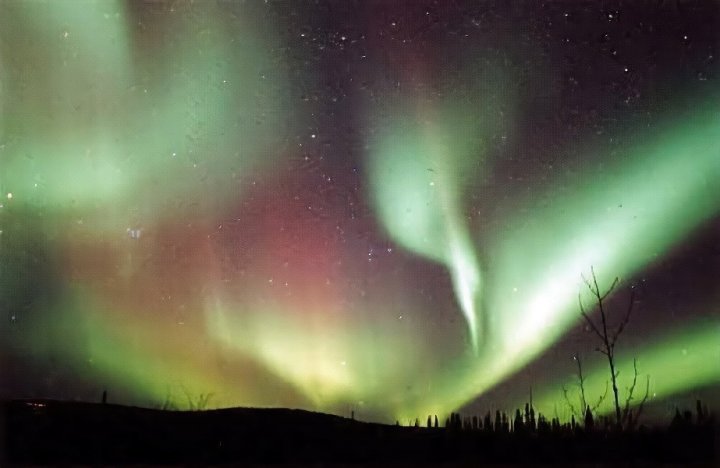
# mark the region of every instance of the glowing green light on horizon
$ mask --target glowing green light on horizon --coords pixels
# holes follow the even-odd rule
[[[615,275],[627,278],[652,262],[720,210],[720,194],[714,181],[720,179],[720,114],[710,105],[688,119],[665,126],[661,134],[647,135],[644,143],[626,150],[624,159],[602,172],[588,165],[585,177],[558,177],[547,194],[536,195],[525,203],[524,214],[512,216],[489,246],[495,257],[496,268],[487,274],[488,311],[498,311],[496,316],[498,333],[494,338],[492,351],[474,363],[458,362],[442,382],[453,381],[434,396],[447,407],[457,408],[518,370],[550,345],[578,320],[577,294],[584,291],[580,275],[589,275],[590,266],[594,266],[601,282],[608,284]],[[407,414],[424,414],[427,402],[408,404]]]
[[[287,383],[307,397],[315,409],[337,408],[363,401],[375,403],[384,400],[391,405],[397,396],[387,395],[387,389],[402,386],[404,382],[410,382],[423,373],[417,364],[404,359],[403,349],[414,350],[422,355],[424,351],[416,349],[410,336],[404,336],[389,328],[373,329],[358,323],[349,330],[346,322],[333,319],[332,315],[322,311],[304,312],[283,310],[276,306],[231,305],[227,303],[207,308],[209,333],[224,347],[247,356],[251,356],[270,370],[285,379]]]
[[[631,407],[640,403],[645,392],[647,375],[650,379],[649,384],[648,403],[703,386],[720,384],[720,322],[715,320],[708,323],[688,327],[655,339],[635,352],[626,351],[617,363],[619,374],[619,392],[620,400],[623,405],[627,396],[627,389],[632,383],[634,373],[633,366],[633,357],[637,358],[638,376]],[[609,379],[606,361],[602,358],[594,367],[585,369],[585,389],[589,404],[594,404],[605,391],[605,384]],[[539,410],[547,414],[556,406],[566,406],[560,383],[554,382],[539,389],[534,404]],[[578,409],[579,391],[576,378],[569,378],[564,381],[571,402]],[[612,398],[609,394],[598,409],[599,413],[611,414],[614,410]],[[563,413],[569,418],[569,408],[563,408]],[[521,407],[525,402],[517,402],[515,406]]]

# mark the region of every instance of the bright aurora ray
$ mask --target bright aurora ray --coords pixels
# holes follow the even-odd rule
[[[363,19],[365,31],[316,34],[292,22],[299,16],[282,8],[238,3],[64,2],[7,2],[0,4],[0,296],[2,365],[13,379],[0,379],[1,397],[40,396],[93,399],[104,387],[120,402],[184,407],[198,395],[212,392],[211,406],[292,406],[346,414],[351,408],[367,419],[410,421],[428,414],[446,415],[523,372],[578,325],[577,296],[592,266],[605,286],[618,275],[626,286],[716,223],[720,214],[720,103],[712,80],[702,80],[702,94],[680,93],[649,124],[614,130],[608,139],[571,137],[546,152],[570,152],[556,169],[519,184],[509,155],[529,166],[541,150],[508,144],[523,135],[523,113],[535,108],[518,97],[527,79],[515,54],[543,57],[532,41],[492,47],[489,33],[443,67],[432,68],[443,52],[426,53],[427,42],[395,41],[386,48],[365,38],[434,33],[434,29],[410,27],[432,14],[379,26],[374,8],[350,15]],[[720,358],[717,298],[712,298],[675,329],[660,326],[620,359],[621,380],[632,374],[632,358],[637,356],[640,375],[650,374],[652,395],[662,398],[720,384],[720,368],[703,364]],[[536,384],[536,406],[548,412],[560,397],[560,384],[572,382],[570,365],[565,372],[548,370]],[[588,360],[588,386],[594,394],[605,385],[603,362]],[[467,34],[448,35],[445,41],[464,41],[483,28],[473,26]],[[675,101],[694,103],[692,110],[669,112]],[[512,397],[495,403],[503,409],[525,403]]]
[[[481,275],[478,261],[468,229],[464,222],[460,207],[462,188],[459,183],[464,168],[463,161],[472,161],[468,149],[453,145],[447,137],[449,128],[423,129],[419,123],[413,125],[415,117],[406,115],[397,119],[389,125],[387,135],[382,136],[377,143],[376,154],[372,155],[370,174],[378,213],[384,225],[396,242],[415,253],[444,264],[450,273],[458,303],[467,323],[471,346],[477,353],[480,321],[479,301],[481,292]],[[472,130],[463,126],[466,131]]]

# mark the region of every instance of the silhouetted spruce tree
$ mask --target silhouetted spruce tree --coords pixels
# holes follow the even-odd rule
[[[461,430],[462,428],[462,419],[459,413],[456,413],[452,412],[450,416],[449,423],[449,427],[454,430]]]
[[[675,414],[672,420],[670,425],[670,429],[674,431],[684,429],[684,422],[682,417],[678,408],[676,406]]]
[[[534,409],[531,404],[530,407],[530,427],[531,431],[535,431],[537,426],[536,423],[535,417],[535,413]]]
[[[430,428],[432,427],[432,420],[430,415],[428,415],[427,420],[427,427]]]
[[[521,433],[525,431],[524,430],[522,416],[520,409],[516,409],[516,413],[515,414],[513,430],[517,433]]]
[[[584,425],[586,431],[592,431],[594,428],[594,420],[592,412],[589,406],[587,407],[586,408]]]
[[[711,417],[707,405],[703,406],[702,401],[698,399],[696,401],[697,425],[703,425],[711,422]]]
[[[610,431],[612,429],[613,423],[611,422],[611,418],[607,416],[603,416],[601,417],[602,425],[603,427],[606,432]]]
[[[495,432],[500,432],[502,429],[502,422],[501,415],[499,410],[496,410],[494,428]]]
[[[484,418],[484,422],[483,426],[484,430],[488,431],[492,431],[493,428],[492,423],[492,419],[490,411],[488,411],[485,416]]]
[[[537,426],[537,430],[538,434],[545,435],[549,433],[550,431],[550,426],[546,419],[544,415],[540,414],[538,414]]]
[[[530,412],[529,403],[526,402],[525,407],[524,413],[525,415],[525,420],[524,420],[526,425],[529,425],[530,421]]]
[[[551,425],[552,431],[555,433],[559,433],[560,431],[560,423],[558,418],[556,417],[555,416],[552,420]]]
[[[434,417],[434,427],[437,428],[439,427],[438,422],[438,418],[436,414]]]
[[[419,427],[419,420],[417,417],[414,424],[414,427],[417,427],[415,428]]]

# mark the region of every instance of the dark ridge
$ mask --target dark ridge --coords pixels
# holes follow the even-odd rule
[[[36,464],[201,463],[315,463],[472,464],[508,464],[593,463],[652,466],[718,466],[718,432],[714,417],[694,420],[689,411],[678,413],[668,429],[646,429],[616,432],[546,422],[531,426],[522,423],[510,429],[504,424],[495,429],[465,423],[455,414],[446,427],[404,427],[362,422],[333,415],[290,409],[235,408],[201,411],[169,411],[117,405],[46,400],[14,400],[2,403],[3,452],[9,464]]]

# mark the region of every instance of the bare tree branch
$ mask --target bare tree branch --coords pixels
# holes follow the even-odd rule
[[[603,295],[598,298],[601,300],[603,300],[609,296],[617,285],[620,279],[616,276],[611,285],[608,289]]]
[[[585,394],[584,382],[585,380],[582,371],[582,366],[580,357],[577,352],[574,358],[577,364],[578,372],[578,379],[580,388],[581,398],[581,409],[584,413],[585,409],[587,406],[587,402]]]
[[[623,422],[625,423],[627,422],[630,409],[630,404],[633,399],[633,395],[636,387],[637,379],[638,372],[637,371],[636,359],[633,359],[633,365],[634,371],[632,383],[629,387],[626,387],[627,395],[623,411]]]
[[[568,395],[568,391],[564,384],[561,386],[563,392],[564,398],[565,401],[572,413],[576,418],[580,417],[572,403],[571,403],[570,399]]]
[[[637,407],[636,415],[634,419],[635,423],[636,422],[642,413],[644,408],[644,405],[648,398],[649,394],[649,388],[650,376],[646,374],[646,386],[645,393],[642,399]]]
[[[602,403],[606,397],[608,392],[609,387],[609,383],[606,379],[606,384],[604,393],[599,398],[597,402],[594,406],[591,407],[591,411],[594,413],[599,407]]]
[[[592,320],[587,312],[585,311],[580,294],[578,294],[578,300],[581,312],[581,314],[588,324],[594,333],[602,340],[603,336],[599,329]]]
[[[581,274],[581,277],[583,281],[589,290],[595,295],[597,295],[595,290],[592,285],[589,281],[585,276]]]
[[[595,349],[607,357],[613,391],[616,426],[621,429],[623,424],[632,419],[632,414],[630,406],[637,382],[637,369],[634,361],[635,370],[632,385],[626,389],[628,393],[623,409],[621,408],[617,383],[620,372],[616,369],[615,358],[615,346],[619,337],[625,329],[630,319],[634,304],[635,291],[632,290],[627,310],[622,320],[616,328],[609,330],[608,324],[609,320],[604,301],[613,293],[619,283],[619,277],[615,277],[607,290],[601,292],[594,266],[590,266],[592,278],[588,279],[584,275],[580,276],[596,302],[596,306],[599,311],[600,320],[599,324],[592,320],[582,301],[582,294],[577,295],[581,314],[590,328],[600,341],[601,345]],[[606,393],[601,398],[596,407],[601,403],[607,393],[607,386]]]
[[[628,323],[633,310],[635,293],[635,289],[631,289],[631,295],[629,301],[628,308],[625,316],[623,320],[618,327],[612,339],[611,343],[614,348],[615,343],[622,332]]]
[[[645,403],[649,395],[649,384],[650,378],[646,375],[646,387],[645,392],[637,408],[634,417],[630,408],[630,403],[634,398],[634,394],[637,382],[638,371],[637,370],[637,359],[633,359],[633,366],[634,372],[632,384],[627,389],[628,393],[625,405],[623,417],[623,423],[629,428],[633,427],[642,413]]]

